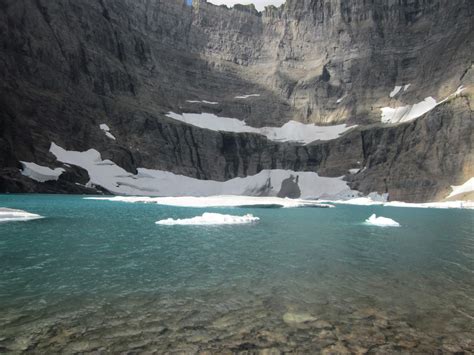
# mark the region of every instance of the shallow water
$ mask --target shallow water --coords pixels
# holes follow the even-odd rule
[[[148,204],[85,200],[79,196],[1,195],[0,206],[24,210],[46,218],[25,222],[0,223],[0,351],[72,352],[107,351],[210,352],[240,351],[277,353],[281,351],[326,352],[365,351],[376,353],[398,352],[472,351],[474,338],[474,211],[464,210],[409,209],[375,206],[338,206],[332,209],[206,208],[179,208]],[[252,214],[260,219],[258,223],[224,226],[160,226],[155,221],[170,218],[179,219],[200,216],[205,212],[239,215]],[[366,225],[364,221],[374,213],[401,223],[400,228],[384,228]]]

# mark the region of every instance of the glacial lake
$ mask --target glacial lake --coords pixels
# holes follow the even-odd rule
[[[188,208],[139,203],[87,200],[81,196],[49,195],[0,195],[0,206],[36,213],[45,218],[23,222],[0,223],[0,352],[72,353],[77,352],[145,352],[220,353],[237,352],[278,354],[285,351],[341,353],[345,351],[379,353],[401,352],[474,351],[474,210],[455,210],[338,205],[334,208]],[[208,226],[156,225],[158,219],[199,217],[204,211],[241,216],[251,214],[261,219],[249,224]],[[372,213],[393,219],[402,225],[397,228],[383,228],[363,223]]]

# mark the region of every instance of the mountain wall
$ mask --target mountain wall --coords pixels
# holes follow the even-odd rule
[[[49,151],[52,141],[68,150],[85,151],[92,148],[133,174],[139,168],[158,169],[201,179],[224,180],[256,174],[265,169],[286,169],[296,171],[314,171],[323,176],[346,176],[350,186],[364,193],[389,192],[392,199],[411,201],[440,200],[448,195],[451,185],[460,185],[473,176],[473,133],[471,101],[473,93],[473,11],[469,0],[375,0],[367,1],[289,0],[280,8],[270,7],[259,13],[251,6],[216,6],[200,0],[191,7],[181,0],[25,0],[4,0],[0,5],[0,167],[0,192],[61,192],[94,193],[98,191],[84,186],[90,178],[84,169],[59,163]],[[359,126],[339,139],[305,145],[289,142],[271,142],[261,135],[217,132],[184,124],[165,116],[170,112],[203,112],[240,119],[255,127],[280,126],[291,120],[322,125],[346,123]],[[418,118],[404,123],[386,124],[381,122],[381,108],[411,106],[431,96],[440,102],[461,87],[465,90]],[[41,183],[21,175],[21,161],[32,162],[52,168],[62,167],[67,171],[58,180]],[[107,123],[117,140],[110,140],[98,126]],[[361,168],[358,174],[347,174],[353,168]],[[391,96],[396,85],[404,88]],[[238,96],[256,95],[242,100]]]

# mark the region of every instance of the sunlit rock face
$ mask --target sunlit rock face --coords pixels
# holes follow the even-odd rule
[[[373,3],[356,1],[290,0],[280,7],[268,7],[260,13],[251,6],[236,6],[231,9],[196,0],[191,7],[183,0],[114,0],[61,2],[41,0],[27,3],[9,0],[2,5],[0,28],[2,44],[0,74],[0,191],[59,192],[97,192],[88,185],[90,177],[85,169],[60,163],[49,151],[52,141],[70,151],[98,150],[103,160],[109,160],[134,175],[141,168],[160,170],[195,178],[223,181],[257,174],[264,170],[310,171],[329,177],[347,176],[350,187],[363,193],[380,192],[407,201],[441,200],[452,192],[450,186],[460,186],[472,177],[472,118],[471,107],[473,72],[471,68],[472,42],[469,1],[411,1],[407,4],[386,0]],[[338,138],[322,139],[315,142],[274,141],[258,133],[225,132],[193,126],[168,117],[169,113],[206,113],[242,120],[256,131],[263,127],[282,126],[291,121],[319,125],[359,125]],[[422,102],[440,102],[461,87],[465,90],[409,122],[393,124],[384,119],[383,113],[417,105]],[[46,168],[65,170],[56,180],[36,181],[21,173],[21,161],[34,163]],[[298,196],[298,189],[288,181],[287,194]],[[356,168],[360,173],[347,174]]]

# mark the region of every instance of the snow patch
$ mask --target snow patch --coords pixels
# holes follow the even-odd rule
[[[180,114],[169,112],[167,117],[201,128],[208,129],[215,131],[221,131],[239,133],[254,133],[262,135],[273,141],[288,142],[297,142],[307,144],[317,140],[325,141],[335,139],[355,126],[348,127],[346,124],[330,126],[317,126],[313,124],[305,124],[295,121],[290,121],[281,127],[269,127],[257,128],[249,126],[243,121],[233,118],[221,117],[208,113],[186,113]]]
[[[395,86],[394,90],[389,94],[390,98],[393,98],[394,97],[401,91],[402,87],[403,86]]]
[[[434,98],[428,97],[423,101],[413,105],[407,106],[403,106],[395,108],[386,107],[382,108],[382,123],[396,123],[407,122],[415,119],[421,116],[435,108],[438,104]]]
[[[256,196],[264,195],[275,196],[279,193],[284,180],[293,179],[301,193],[300,198],[343,198],[354,194],[342,177],[333,178],[321,177],[315,172],[296,172],[289,170],[263,170],[258,174],[241,178],[237,178],[223,182],[210,180],[201,180],[164,171],[138,168],[138,174],[135,175],[126,171],[109,160],[102,160],[100,154],[97,150],[91,149],[85,152],[67,151],[52,142],[50,151],[60,162],[78,166],[88,171],[90,179],[90,184],[100,186],[117,195],[163,196],[200,196],[233,195]]]
[[[116,140],[115,136],[113,136],[110,132],[110,127],[106,124],[102,124],[99,126],[102,131],[104,131],[105,135],[109,138],[115,140]]]
[[[175,219],[177,220],[171,218],[163,220],[157,221],[156,224],[161,225],[166,225],[170,226],[177,225],[223,225],[246,224],[253,223],[259,221],[259,217],[255,217],[251,214],[247,214],[243,216],[239,216],[227,215],[215,213],[204,213],[203,215],[187,219]]]
[[[253,97],[260,97],[260,94],[249,94],[247,95],[235,96],[235,99],[247,99]]]
[[[407,91],[411,84],[407,84],[403,86],[395,86],[392,92],[391,91],[389,95],[391,99],[392,98],[393,98],[399,94],[402,89],[404,90],[402,91]]]
[[[186,100],[186,102],[191,103],[202,103],[212,105],[218,105],[219,103],[220,102],[216,102],[204,100]]]
[[[0,208],[0,223],[18,221],[25,221],[43,218],[42,216],[35,214],[29,213],[25,211],[12,209],[2,208]]]
[[[384,217],[378,217],[374,214],[368,218],[365,223],[369,225],[384,227],[400,227],[400,224],[392,219]]]
[[[448,197],[449,198],[460,194],[472,192],[474,191],[474,177],[473,177],[463,184],[459,186],[451,186],[452,190],[452,191]]]
[[[53,169],[30,162],[26,162],[20,161],[22,167],[21,174],[39,182],[57,181],[62,173],[66,171],[62,168]]]
[[[382,113],[381,118],[381,123],[397,123],[408,122],[420,117],[433,109],[437,106],[462,93],[466,89],[461,85],[456,91],[456,92],[450,95],[442,101],[438,102],[432,97],[425,98],[425,100],[413,105],[404,106],[396,107],[397,108],[385,107],[381,108]]]
[[[358,173],[362,170],[358,168],[357,168],[355,169],[350,169],[348,170],[350,174],[351,174],[353,175]]]

